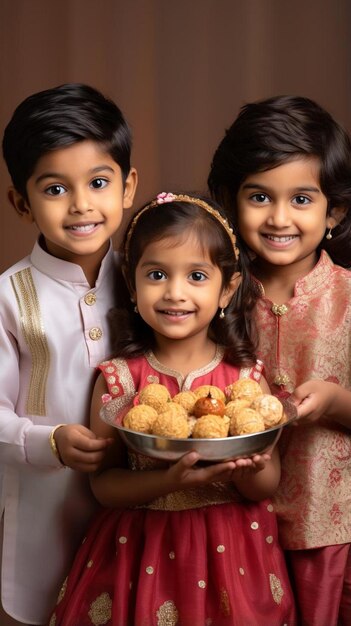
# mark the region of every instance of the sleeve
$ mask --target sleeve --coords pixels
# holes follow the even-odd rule
[[[251,378],[257,382],[259,383],[261,379],[261,378],[264,374],[264,367],[263,362],[257,359],[256,363],[251,369],[249,376],[249,378]]]
[[[136,397],[136,391],[134,382],[126,359],[112,359],[114,360],[104,362],[100,364],[98,369],[100,369],[105,379],[108,390],[108,397],[102,398],[105,405],[105,409],[107,413],[113,412],[114,418],[124,413],[125,409],[131,405]]]
[[[63,468],[52,452],[49,443],[49,437],[54,425],[36,425],[29,417],[18,415],[16,411],[19,395],[22,376],[25,376],[26,372],[20,372],[20,358],[18,344],[14,335],[7,327],[6,316],[2,313],[0,319],[0,443],[0,458],[2,463],[12,465],[23,465],[28,464],[50,468]],[[22,368],[26,368],[25,362]]]

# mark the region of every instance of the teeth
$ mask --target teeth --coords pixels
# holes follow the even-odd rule
[[[77,225],[69,227],[70,229],[75,231],[86,232],[90,231],[94,229],[96,225],[94,224],[88,224],[84,225]]]
[[[286,242],[291,240],[295,238],[295,236],[280,236],[266,235],[266,237],[270,240],[277,242]]]
[[[165,313],[165,314],[173,316],[180,316],[184,315],[188,313],[187,311],[169,311],[167,310],[163,312]]]

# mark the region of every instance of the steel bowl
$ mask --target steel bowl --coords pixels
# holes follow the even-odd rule
[[[194,450],[198,452],[202,461],[217,462],[249,457],[255,454],[262,454],[275,444],[283,428],[295,420],[297,416],[296,406],[288,400],[281,400],[287,420],[284,423],[261,432],[245,435],[213,439],[197,439],[193,438],[181,439],[168,438],[136,432],[123,427],[117,422],[110,402],[103,406],[100,412],[100,417],[107,423],[117,428],[121,437],[127,446],[134,451],[150,457],[167,461],[176,461],[185,454]]]

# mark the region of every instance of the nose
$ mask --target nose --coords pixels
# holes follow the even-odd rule
[[[72,194],[71,200],[70,211],[73,213],[78,213],[82,214],[92,210],[90,203],[90,199],[88,190],[84,189],[76,188]]]
[[[288,203],[282,201],[274,204],[269,215],[267,219],[267,224],[277,229],[285,228],[290,226],[292,222],[290,207]]]
[[[179,277],[175,277],[171,278],[168,278],[166,284],[166,289],[164,294],[164,298],[168,301],[178,302],[187,300],[186,297],[184,288],[184,284],[183,280]]]

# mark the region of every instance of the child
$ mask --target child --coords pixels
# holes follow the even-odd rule
[[[245,255],[251,259],[251,269],[259,296],[256,308],[256,317],[260,333],[260,356],[266,364],[268,384],[276,395],[292,395],[300,416],[297,428],[286,429],[281,440],[282,458],[282,478],[275,500],[281,540],[289,554],[301,613],[301,624],[311,626],[331,626],[351,623],[351,501],[350,482],[351,460],[351,368],[350,330],[351,326],[351,273],[345,268],[351,266],[351,146],[349,137],[325,110],[307,98],[282,96],[251,104],[244,107],[215,152],[208,182],[213,196],[225,203],[227,211],[237,225]]]
[[[0,624],[45,624],[60,583],[95,506],[90,494],[87,477],[80,473],[96,470],[110,442],[87,428],[89,400],[95,377],[95,367],[111,350],[106,318],[107,312],[115,303],[115,258],[110,239],[120,225],[124,209],[131,207],[136,183],[136,172],[130,165],[130,131],[118,107],[92,87],[76,84],[67,84],[32,95],[19,105],[4,132],[3,152],[13,184],[9,192],[10,202],[25,222],[35,223],[41,234],[31,254],[4,273],[0,280],[0,449],[4,475],[3,494],[4,506],[2,573],[2,604],[5,612],[0,615]]]
[[[269,501],[261,501],[273,492],[279,481],[279,460],[277,453],[197,468],[198,454],[192,451],[171,465],[127,452],[115,429],[103,423],[99,417],[103,394],[109,393],[121,412],[131,403],[136,393],[150,382],[159,382],[167,387],[171,395],[203,385],[225,386],[242,376],[261,378],[260,367],[254,362],[253,347],[245,328],[245,298],[237,271],[237,248],[232,230],[213,204],[196,197],[163,193],[139,212],[130,224],[124,246],[125,302],[116,313],[115,326],[117,333],[116,353],[119,357],[103,363],[93,394],[91,428],[103,437],[115,436],[115,447],[108,450],[109,462],[91,478],[93,492],[103,506],[90,528],[63,589],[50,623],[64,626],[100,624],[137,626],[176,625],[252,626],[294,624],[294,606],[281,552],[276,540],[275,520]],[[262,389],[268,389],[262,378]]]

